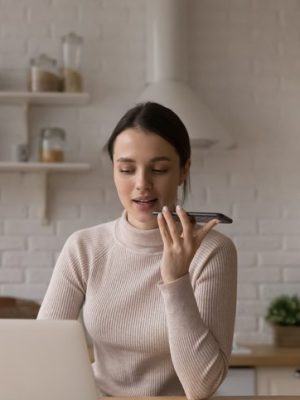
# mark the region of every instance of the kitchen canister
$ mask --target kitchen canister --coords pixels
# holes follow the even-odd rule
[[[45,54],[42,54],[37,57],[30,60],[30,72],[29,76],[28,89],[33,92],[55,92],[60,91],[61,87],[61,79],[56,59],[49,57]]]
[[[40,162],[63,162],[64,160],[65,145],[66,137],[65,131],[61,128],[55,127],[48,127],[42,129],[40,133]]]
[[[72,32],[62,37],[61,44],[62,48],[63,68],[62,67],[63,85],[63,91],[68,92],[82,92],[83,88],[83,84],[81,72],[80,73],[82,50],[83,38],[73,32]]]

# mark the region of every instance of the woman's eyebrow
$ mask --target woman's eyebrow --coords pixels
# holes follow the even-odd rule
[[[121,157],[116,160],[118,162],[135,162],[135,160],[125,157]]]
[[[165,161],[170,161],[172,160],[168,157],[164,156],[159,156],[151,159],[150,162]],[[121,157],[116,160],[118,162],[129,162],[133,163],[136,162],[135,160],[127,157]]]

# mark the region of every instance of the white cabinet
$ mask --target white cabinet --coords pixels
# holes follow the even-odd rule
[[[238,367],[236,368],[230,368],[226,378],[215,394],[219,396],[273,396],[283,396],[296,395],[300,396],[300,368],[294,367]]]
[[[230,368],[226,377],[224,381],[219,388],[215,394],[219,396],[252,396],[256,394],[256,373],[255,368],[249,367],[239,367],[235,368]]]
[[[244,366],[256,368],[256,395],[260,396],[287,396],[291,395],[300,397],[300,347],[280,347],[265,344],[267,345],[259,345],[249,346],[250,352],[246,353],[237,352],[233,352],[231,356],[230,363],[230,367],[238,367]]]
[[[284,395],[300,395],[300,359],[299,362],[299,368],[295,367],[283,367],[285,368],[278,367],[274,368],[261,367],[257,368],[257,395],[275,395],[279,396]]]
[[[75,105],[79,106],[89,103],[89,94],[85,93],[59,93],[51,92],[47,93],[17,92],[0,92],[0,104],[9,104],[18,106],[23,116],[23,121],[25,128],[25,134],[24,143],[29,143],[29,119],[28,117],[29,107],[36,105],[44,106],[55,105],[64,106]],[[37,176],[37,186],[39,187],[41,195],[41,199],[40,218],[43,223],[48,223],[47,212],[47,178],[49,173],[70,172],[68,173],[83,172],[89,170],[91,166],[87,163],[50,163],[28,162],[0,162],[0,173],[3,172],[13,171],[23,173],[35,173]]]

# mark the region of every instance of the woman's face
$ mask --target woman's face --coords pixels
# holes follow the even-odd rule
[[[162,207],[166,205],[173,210],[176,204],[178,186],[182,184],[189,171],[189,160],[184,168],[180,168],[180,162],[179,157],[174,147],[165,140],[156,134],[151,132],[146,132],[138,128],[129,128],[120,133],[117,137],[114,144],[113,162],[114,180],[120,201],[127,212],[128,220],[133,226],[142,229],[152,229],[157,227],[157,216],[152,216],[152,211],[161,211]]]

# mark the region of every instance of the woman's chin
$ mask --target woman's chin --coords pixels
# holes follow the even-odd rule
[[[157,216],[152,214],[152,212],[142,212],[144,213],[138,212],[140,213],[134,212],[127,212],[128,216],[128,221],[133,225],[139,228],[144,229],[154,229],[158,227],[157,218]]]

